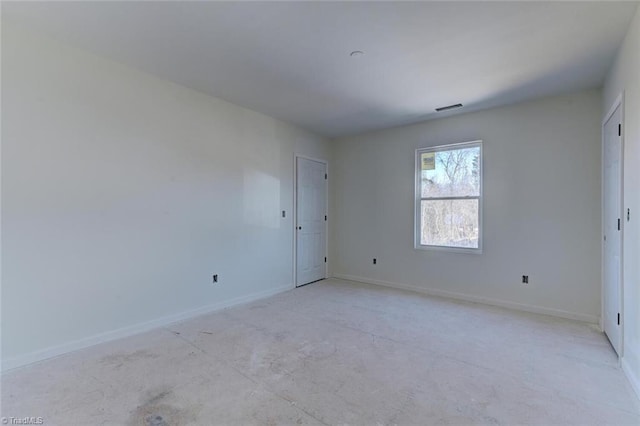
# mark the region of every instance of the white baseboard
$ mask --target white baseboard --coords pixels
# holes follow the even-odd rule
[[[595,324],[599,324],[600,318],[597,316],[543,307],[496,299],[445,291],[437,289],[420,287],[411,285],[378,280],[350,275],[338,274],[334,274],[334,278],[360,282],[382,286],[412,291],[429,295],[465,301],[470,302],[479,303],[506,308],[533,313],[548,315],[557,317]]]
[[[294,285],[287,285],[216,303],[180,313],[125,327],[47,348],[23,355],[1,360],[2,373],[16,368],[99,344],[127,337],[154,329],[160,328],[175,323],[220,310],[271,296],[294,288]]]
[[[636,394],[639,400],[640,398],[640,353],[637,353],[628,346],[626,346],[624,350],[624,355],[621,360],[621,366],[623,371]],[[632,364],[636,366],[637,369],[634,371]]]

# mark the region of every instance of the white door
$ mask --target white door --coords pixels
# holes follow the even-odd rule
[[[603,181],[603,225],[604,235],[603,256],[604,260],[603,265],[603,320],[604,330],[616,352],[620,355],[621,343],[621,266],[621,246],[622,224],[621,181],[622,148],[621,127],[622,120],[620,105],[605,124],[603,133],[604,139],[603,152],[604,156]]]
[[[326,197],[327,187],[326,164],[318,161],[297,157],[296,162],[296,277],[296,287],[326,278],[326,213],[327,202]]]

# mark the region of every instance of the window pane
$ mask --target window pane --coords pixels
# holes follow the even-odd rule
[[[476,146],[467,148],[421,153],[421,197],[479,196],[480,186],[480,148]]]
[[[479,202],[476,198],[468,200],[421,200],[421,218],[420,241],[422,245],[430,245],[450,247],[473,248],[478,248],[479,224]]]

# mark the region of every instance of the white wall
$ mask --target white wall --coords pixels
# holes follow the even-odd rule
[[[328,159],[330,146],[324,139],[261,114],[224,102],[50,40],[4,25],[2,29],[2,349],[3,367],[7,368],[150,327],[198,312],[279,291],[293,286],[292,271],[293,152]],[[220,275],[220,284],[211,285],[212,272]],[[280,218],[281,210],[287,210],[287,219]]]
[[[447,294],[596,322],[600,315],[600,132],[601,98],[599,89],[569,95],[550,98],[336,140],[334,148],[334,173],[335,187],[334,222],[335,276]],[[413,249],[414,195],[414,150],[421,147],[469,141],[483,139],[484,171],[484,239],[482,255],[417,250]],[[529,275],[529,285],[521,284],[521,275]],[[378,265],[372,265],[372,257],[378,258]]]
[[[625,39],[608,74],[603,91],[603,118],[613,104],[618,95],[624,91],[624,207],[631,210],[631,220],[624,223],[624,260],[623,281],[624,301],[623,308],[624,344],[622,365],[640,398],[640,166],[640,8],[638,8]]]

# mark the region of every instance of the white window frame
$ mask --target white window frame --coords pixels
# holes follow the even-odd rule
[[[483,168],[483,140],[473,141],[420,148],[415,151],[415,169],[414,174],[415,178],[414,217],[414,248],[420,250],[451,252],[473,254],[481,254],[483,245],[483,177],[484,173]],[[422,197],[421,190],[421,154],[456,149],[468,148],[469,147],[479,147],[480,152],[479,159],[479,195],[475,196],[434,198],[430,197]],[[420,232],[421,228],[421,200],[464,199],[478,199],[478,248],[457,247],[430,245],[425,245],[421,244]]]

